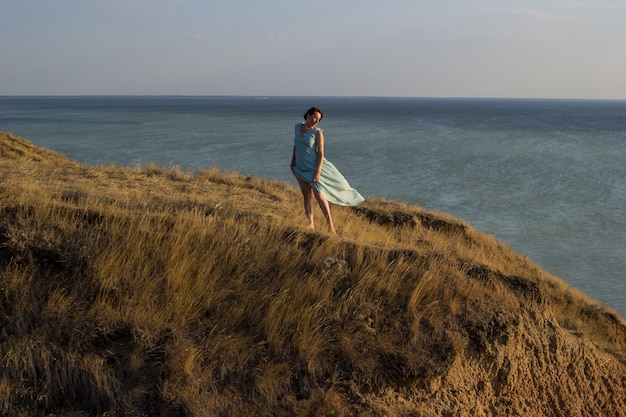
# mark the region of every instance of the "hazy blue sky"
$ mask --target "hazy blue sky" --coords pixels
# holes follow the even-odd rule
[[[0,95],[150,94],[211,95],[273,95],[471,97],[626,98],[626,0],[339,0],[75,0],[0,0]]]

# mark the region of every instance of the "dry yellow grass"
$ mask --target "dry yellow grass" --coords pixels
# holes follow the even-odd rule
[[[383,199],[369,200],[357,208],[332,208],[340,237],[305,229],[300,194],[292,185],[213,170],[184,173],[177,167],[84,166],[11,135],[0,134],[0,356],[0,414],[11,416],[42,415],[259,416],[349,416],[626,415],[626,327],[621,317],[545,272],[497,240],[450,216]]]

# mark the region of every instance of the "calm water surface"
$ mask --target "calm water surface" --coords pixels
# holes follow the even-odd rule
[[[177,165],[186,170],[213,167],[295,183],[289,169],[294,125],[310,105],[320,106],[326,114],[320,125],[326,132],[326,155],[364,196],[395,199],[451,214],[503,241],[555,275],[626,315],[626,101],[346,98],[155,97],[0,97],[0,130],[16,134],[77,161],[92,164],[113,163],[132,166],[138,164]]]

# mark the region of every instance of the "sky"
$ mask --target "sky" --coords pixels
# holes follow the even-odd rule
[[[313,1],[285,0],[0,0],[0,95],[212,95],[295,96],[467,97],[516,98],[626,99],[626,0],[321,0]]]

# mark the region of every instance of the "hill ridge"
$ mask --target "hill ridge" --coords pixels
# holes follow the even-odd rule
[[[288,184],[213,170],[185,173],[175,166],[166,169],[152,165],[132,167],[82,165],[15,136],[0,133],[0,314],[1,332],[0,410],[8,416],[68,414],[78,415],[249,416],[470,416],[525,415],[542,416],[585,415],[626,416],[626,324],[619,315],[554,277],[494,238],[453,217],[395,201],[368,199],[359,208],[332,208],[340,236],[303,229],[299,191]]]

